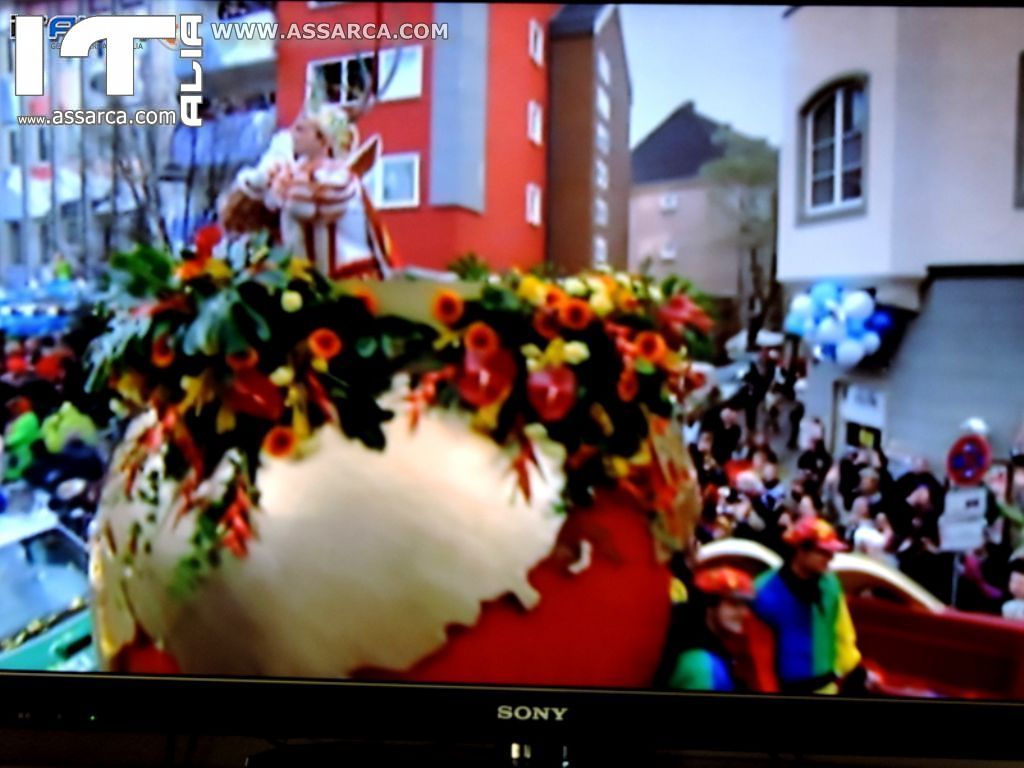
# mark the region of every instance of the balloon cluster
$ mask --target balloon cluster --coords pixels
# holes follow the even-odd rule
[[[817,356],[834,361],[840,366],[847,369],[855,367],[866,357],[875,353],[881,345],[882,335],[892,324],[892,316],[883,310],[877,310],[872,295],[863,290],[845,290],[834,282],[818,282],[807,293],[800,293],[793,297],[784,324],[784,332],[798,336],[814,347]]]

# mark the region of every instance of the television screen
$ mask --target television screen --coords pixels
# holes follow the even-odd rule
[[[0,398],[4,448],[0,494],[0,669],[44,672],[762,694],[1024,700],[1024,218],[1024,10],[1007,8],[369,3],[159,0],[3,3],[4,55],[0,57]]]

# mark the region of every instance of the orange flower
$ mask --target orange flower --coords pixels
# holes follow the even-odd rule
[[[584,329],[590,324],[594,317],[592,309],[586,301],[576,298],[572,298],[564,301],[558,307],[558,317],[562,325],[570,329],[579,331]]]
[[[637,351],[640,356],[653,364],[657,364],[663,361],[668,352],[668,347],[664,339],[659,333],[652,331],[643,331],[637,335],[635,342]]]
[[[360,286],[353,288],[350,292],[352,296],[361,300],[369,314],[376,315],[379,308],[379,301],[375,294],[367,287]]]
[[[630,367],[624,369],[618,380],[617,387],[617,391],[619,398],[625,402],[631,402],[638,395],[639,383],[635,370]]]
[[[197,278],[203,274],[205,267],[205,262],[195,258],[186,261],[177,267],[176,273],[180,280],[186,282]]]
[[[342,350],[342,344],[341,340],[335,332],[326,328],[319,328],[311,333],[308,338],[309,345],[311,350],[316,357],[329,360],[337,356]]]
[[[283,458],[289,456],[294,450],[297,444],[297,437],[291,427],[278,425],[272,428],[265,436],[262,446],[264,451],[271,456],[277,458]]]
[[[556,286],[549,287],[545,296],[545,306],[553,308],[558,308],[567,298],[566,293],[560,288]]]
[[[440,322],[449,327],[455,324],[462,316],[464,309],[464,302],[461,296],[454,291],[448,290],[442,290],[436,296],[433,304],[432,311],[433,316]]]
[[[475,322],[468,327],[465,340],[467,350],[484,359],[488,358],[499,350],[500,341],[496,332],[488,325],[482,322]]]
[[[169,335],[163,333],[154,340],[151,352],[151,361],[154,366],[158,368],[167,368],[173,364],[175,357],[174,349]]]
[[[243,352],[237,353],[229,353],[226,357],[226,361],[229,367],[235,371],[255,367],[259,361],[259,355],[257,351],[250,347]]]
[[[558,314],[556,310],[550,309],[541,309],[535,313],[533,321],[533,328],[544,338],[550,340],[555,338],[559,335],[558,318]]]

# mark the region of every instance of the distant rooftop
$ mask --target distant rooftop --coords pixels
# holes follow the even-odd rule
[[[722,156],[725,148],[713,141],[713,136],[725,126],[697,112],[692,101],[688,101],[678,108],[646,136],[632,152],[632,175],[634,184],[695,177],[704,163]]]

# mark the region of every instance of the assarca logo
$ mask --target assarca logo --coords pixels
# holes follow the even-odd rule
[[[535,721],[555,721],[560,722],[564,721],[569,708],[552,707],[499,705],[497,709],[497,719],[502,720]]]

